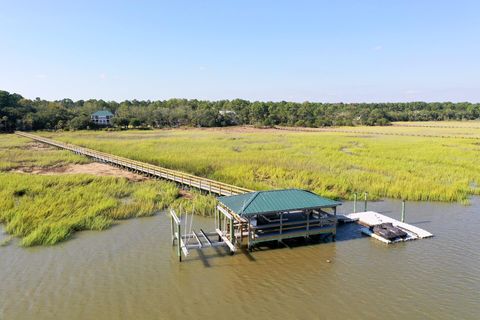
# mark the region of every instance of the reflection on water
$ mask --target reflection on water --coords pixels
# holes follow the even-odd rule
[[[261,317],[267,319],[338,319],[342,318],[375,319],[476,319],[480,311],[480,234],[477,230],[480,225],[480,198],[467,207],[456,204],[407,203],[407,222],[417,225],[435,234],[434,238],[387,246],[370,238],[360,237],[356,225],[349,225],[340,230],[335,243],[322,243],[268,250],[261,250],[250,253],[243,251],[231,257],[224,248],[211,249],[193,254],[182,263],[178,263],[170,239],[168,218],[164,215],[121,222],[108,231],[78,233],[74,239],[54,247],[20,248],[16,242],[0,249],[0,319],[159,319],[241,317]],[[395,217],[400,217],[400,202],[384,201],[370,204],[368,208]],[[212,224],[212,220],[195,217],[195,223],[207,230]],[[348,213],[351,209],[351,203],[345,203],[339,211]]]

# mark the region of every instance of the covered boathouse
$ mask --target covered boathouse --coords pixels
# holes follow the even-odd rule
[[[276,190],[252,192],[238,195],[217,197],[219,202],[216,213],[216,223],[230,242],[238,246],[246,244],[250,251],[256,245],[263,242],[278,241],[285,239],[303,237],[307,238],[320,235],[331,235],[335,239],[337,222],[336,215],[336,209],[341,203],[317,195],[309,191],[297,189],[286,189],[282,190]]]

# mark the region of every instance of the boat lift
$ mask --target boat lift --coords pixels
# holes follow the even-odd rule
[[[232,241],[228,231],[230,231],[225,229],[231,224],[223,223],[225,230],[222,229],[222,224],[220,220],[215,219],[215,231],[211,232],[206,232],[202,229],[196,230],[192,228],[193,224],[193,211],[190,216],[185,212],[183,221],[176,213],[174,209],[170,209],[171,223],[171,228],[172,244],[177,246],[177,255],[181,263],[182,259],[182,254],[186,257],[188,256],[191,250],[195,249],[200,250],[213,247],[228,247],[231,254],[235,253],[237,249]]]

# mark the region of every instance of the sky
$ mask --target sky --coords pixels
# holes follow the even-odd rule
[[[27,98],[60,99],[151,100],[179,98],[218,100],[239,98],[266,101],[367,102],[439,101],[461,101],[480,102],[480,1],[404,0],[352,1],[257,0],[127,1],[46,1],[0,0],[0,90],[18,93]]]

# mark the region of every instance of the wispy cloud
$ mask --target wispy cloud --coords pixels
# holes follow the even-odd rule
[[[37,74],[33,76],[38,79],[43,79],[47,78],[47,75],[45,74]]]
[[[383,46],[382,45],[379,45],[375,46],[371,49],[374,51],[379,51],[383,50]]]
[[[103,73],[101,73],[100,72],[99,77],[101,80],[106,80],[107,78],[107,74]]]

